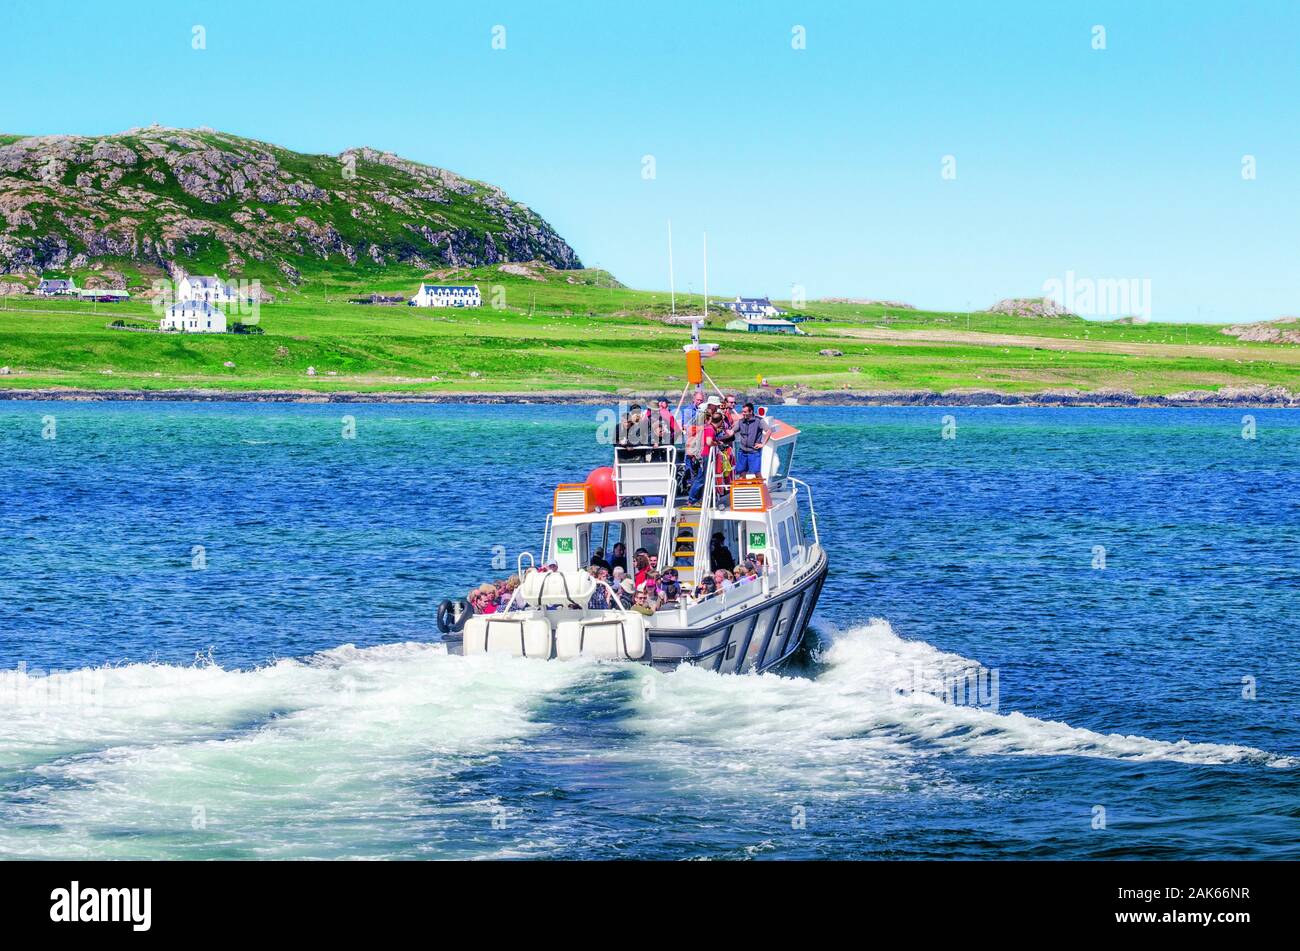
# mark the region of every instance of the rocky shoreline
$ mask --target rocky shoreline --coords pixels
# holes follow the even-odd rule
[[[989,390],[805,391],[783,397],[764,391],[745,393],[746,398],[771,405],[980,407],[985,406],[1140,408],[1300,408],[1300,395],[1280,386],[1226,387],[1218,391],[1195,390],[1156,396],[1140,395],[1124,390],[1081,391],[1052,390],[1026,394],[1007,394]],[[621,401],[647,401],[660,393],[573,391],[503,392],[398,392],[229,391],[208,389],[157,390],[98,390],[67,388],[37,389],[0,389],[0,400],[96,402],[119,401],[142,402],[233,402],[347,404],[501,404],[608,405]]]

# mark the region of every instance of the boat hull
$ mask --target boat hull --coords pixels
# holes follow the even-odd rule
[[[777,668],[791,657],[803,641],[828,571],[826,552],[818,547],[812,563],[801,572],[787,589],[733,616],[726,617],[711,625],[694,628],[654,628],[649,631],[651,662],[657,668],[668,670],[687,664],[723,673],[761,672]]]

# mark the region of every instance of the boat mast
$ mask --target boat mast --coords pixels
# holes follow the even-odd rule
[[[692,320],[692,342],[698,347],[700,340],[700,328],[703,321],[707,318],[708,298],[707,238],[707,232],[703,232],[703,272],[704,294],[704,310],[699,320]],[[702,391],[703,385],[702,381],[695,384],[696,392]]]
[[[670,303],[672,315],[675,316],[675,287],[673,261],[672,241],[671,218],[668,221],[668,259],[670,275]]]

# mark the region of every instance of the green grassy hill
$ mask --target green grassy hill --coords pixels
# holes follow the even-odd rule
[[[313,279],[260,307],[261,336],[155,334],[109,329],[111,320],[150,323],[157,318],[145,300],[110,305],[11,296],[0,301],[0,365],[12,368],[0,387],[27,388],[56,386],[107,389],[178,389],[453,392],[617,391],[656,392],[682,386],[685,327],[668,325],[669,294],[624,288],[604,272],[506,264],[443,270],[445,280],[479,284],[485,307],[459,310],[355,304],[349,298],[376,293],[412,295],[424,273],[420,268],[318,270]],[[985,313],[926,312],[879,305],[808,302],[807,337],[769,336],[726,330],[727,315],[713,308],[706,337],[723,345],[722,356],[707,365],[720,386],[751,387],[763,376],[773,385],[813,390],[986,389],[1018,394],[1065,387],[1091,391],[1116,387],[1147,395],[1265,383],[1300,391],[1300,346],[1244,343],[1209,325],[1095,322],[1073,317],[1027,318]],[[678,295],[678,313],[701,312],[700,296]]]
[[[224,133],[151,127],[103,137],[0,135],[0,369],[0,388],[181,389],[452,392],[661,391],[680,385],[687,328],[666,324],[668,293],[628,289],[607,273],[583,269],[577,255],[540,217],[490,185],[363,147],[334,156],[308,155]],[[1083,321],[1079,317],[930,312],[893,304],[816,301],[801,305],[806,336],[769,336],[726,330],[727,314],[714,307],[707,335],[725,348],[709,369],[721,386],[750,387],[760,379],[797,391],[988,390],[1025,394],[1048,389],[1122,389],[1145,395],[1256,384],[1300,390],[1300,346],[1285,341],[1249,343],[1205,325]],[[153,284],[180,271],[259,281],[273,299],[259,305],[259,335],[182,335],[114,329],[113,321],[156,328]],[[465,311],[354,304],[349,299],[376,293],[410,297],[422,281],[478,283],[486,306]],[[80,286],[126,287],[132,300],[113,305],[37,298],[28,293],[40,277],[74,277]],[[700,297],[680,296],[678,312],[702,311]]]

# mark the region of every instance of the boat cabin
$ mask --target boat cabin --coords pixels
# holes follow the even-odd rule
[[[678,479],[678,446],[616,447],[613,471],[614,504],[599,505],[595,488],[585,482],[557,486],[543,546],[543,563],[555,564],[561,572],[583,571],[599,548],[610,562],[615,544],[625,545],[629,573],[638,548],[656,556],[659,571],[673,568],[687,591],[715,567],[710,551],[713,535],[719,534],[732,562],[740,565],[748,555],[757,555],[764,570],[763,586],[778,584],[803,561],[809,540],[797,500],[799,481],[790,475],[799,430],[778,420],[768,419],[768,437],[760,453],[763,478],[723,476],[711,465],[699,504],[690,504]]]

